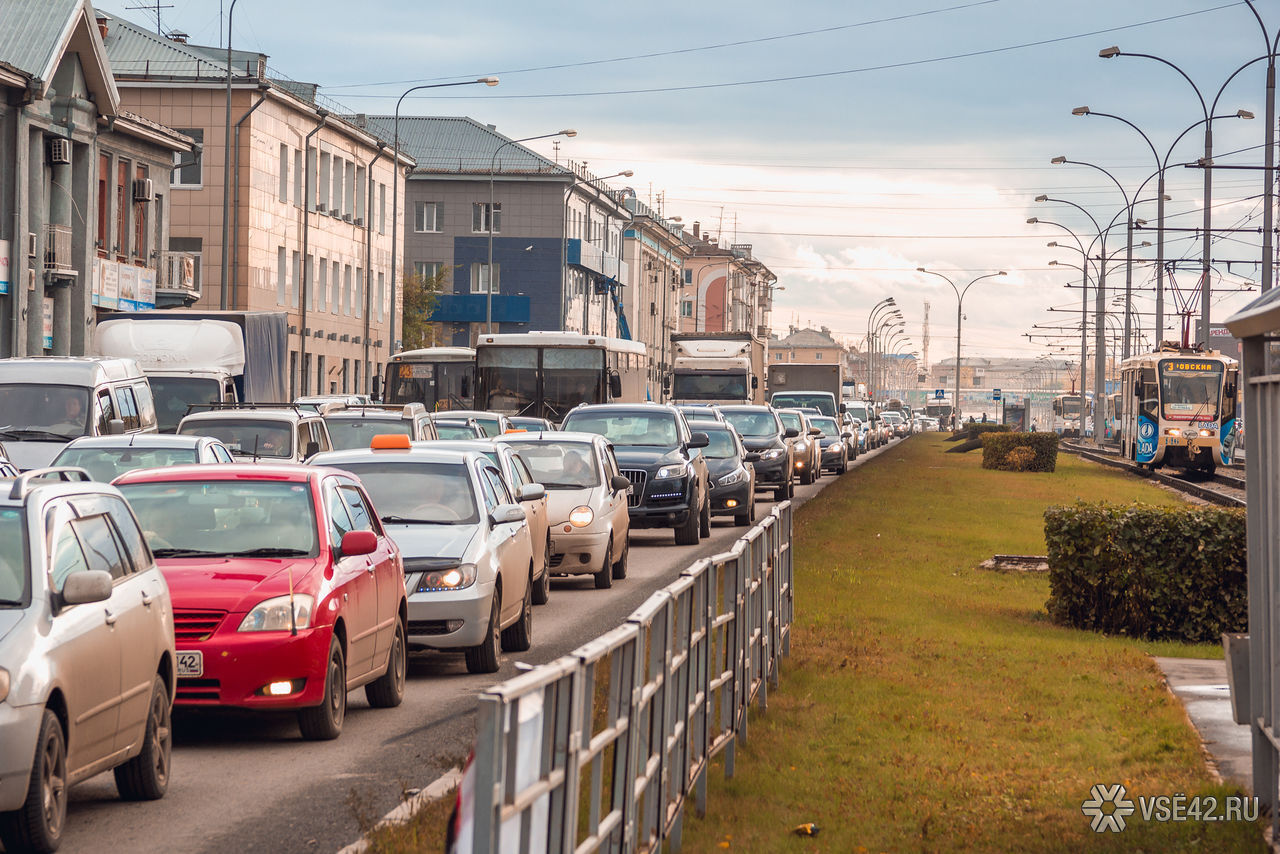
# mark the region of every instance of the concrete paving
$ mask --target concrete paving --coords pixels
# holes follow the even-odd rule
[[[1249,726],[1235,723],[1232,715],[1225,661],[1197,659],[1154,657],[1163,672],[1169,688],[1182,702],[1208,753],[1210,768],[1226,782],[1238,785],[1246,792],[1252,792],[1251,735]]]

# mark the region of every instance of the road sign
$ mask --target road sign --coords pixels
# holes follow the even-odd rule
[[[945,398],[945,389],[935,389],[934,394],[934,399],[941,400]]]
[[[1001,401],[1001,389],[997,388],[993,389],[992,396],[993,401]]]

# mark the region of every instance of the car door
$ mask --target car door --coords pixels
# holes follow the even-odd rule
[[[353,530],[371,530],[378,538],[378,545],[375,551],[364,557],[367,573],[371,575],[374,583],[376,630],[371,667],[380,671],[384,666],[393,641],[395,622],[398,618],[400,601],[404,594],[405,582],[402,566],[395,560],[396,553],[390,540],[381,529],[368,497],[356,484],[343,482],[338,487],[353,524]]]
[[[538,501],[521,502],[521,506],[525,509],[533,550],[535,576],[540,576],[546,565],[548,534],[548,519],[547,498],[545,493]],[[512,471],[511,483],[515,490],[520,490],[523,486],[536,483],[531,472],[518,454],[512,451],[507,458]]]
[[[56,641],[54,668],[65,698],[68,720],[67,767],[71,774],[105,758],[113,751],[119,719],[123,652],[120,634],[116,630],[118,605],[114,610],[109,601],[62,606],[54,616],[50,630]],[[60,500],[51,505],[45,516],[50,558],[48,570],[50,590],[59,593],[70,574],[89,570],[90,565],[76,525],[78,521],[69,500]]]
[[[343,535],[354,529],[346,503],[339,491],[338,478],[325,478],[322,492],[334,559],[332,596],[337,599],[339,610],[345,621],[347,641],[346,662],[348,682],[358,679],[371,669],[376,646],[377,620],[376,580],[367,555],[343,556],[340,547]]]
[[[614,533],[613,542],[615,556],[621,553],[621,549],[625,546],[629,532],[629,523],[630,517],[628,509],[627,490],[615,491],[608,486],[614,475],[622,476],[612,444],[600,443],[602,447],[600,462],[603,468],[605,491],[605,514],[611,521],[611,529]]]
[[[501,625],[506,626],[520,617],[529,580],[529,565],[532,560],[532,546],[529,539],[527,523],[523,519],[519,522],[490,524],[490,543],[502,581],[503,595],[500,616]],[[491,464],[483,463],[478,470],[487,514],[491,514],[499,505],[515,503],[506,486],[498,469]]]

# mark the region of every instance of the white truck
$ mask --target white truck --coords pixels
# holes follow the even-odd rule
[[[674,403],[729,404],[762,404],[764,400],[764,343],[753,335],[741,332],[672,333],[672,369],[666,385],[668,401]]]
[[[236,312],[163,310],[110,315],[95,326],[92,349],[96,355],[135,359],[148,378],[154,396],[159,430],[173,433],[191,403],[276,402],[287,400],[287,315],[283,312]]]

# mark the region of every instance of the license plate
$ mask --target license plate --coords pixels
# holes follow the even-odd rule
[[[201,677],[203,673],[202,651],[177,651],[177,677]]]

